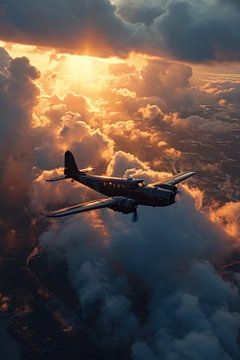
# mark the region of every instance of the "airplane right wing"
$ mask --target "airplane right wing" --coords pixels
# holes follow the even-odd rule
[[[58,217],[62,217],[79,213],[108,207],[112,205],[116,202],[116,199],[110,198],[105,198],[107,199],[103,199],[92,201],[86,202],[81,204],[59,210],[58,211],[49,213],[44,216],[48,217],[56,218]]]
[[[156,182],[150,185],[154,186],[169,185],[176,185],[181,182],[195,175],[197,173],[195,172],[189,172],[185,173],[181,173],[175,176],[168,178],[164,179],[161,181]]]

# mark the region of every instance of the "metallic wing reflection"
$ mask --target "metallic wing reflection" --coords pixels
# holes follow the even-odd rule
[[[108,199],[103,199],[92,201],[87,202],[77,205],[59,210],[55,212],[53,212],[46,214],[47,217],[51,217],[55,218],[58,217],[62,217],[79,213],[97,209],[109,207],[115,203],[115,200],[111,198],[106,198]]]

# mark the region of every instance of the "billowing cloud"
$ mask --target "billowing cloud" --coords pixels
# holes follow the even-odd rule
[[[3,171],[1,179],[1,237],[1,250],[7,247],[20,252],[25,245],[28,250],[41,233],[41,245],[46,259],[50,254],[52,262],[58,255],[67,262],[70,281],[79,299],[78,318],[83,330],[113,358],[112,352],[119,353],[121,358],[152,359],[239,359],[239,349],[237,341],[240,324],[239,311],[239,293],[237,287],[220,276],[215,267],[230,250],[239,233],[238,219],[239,203],[231,203],[213,208],[211,212],[200,210],[204,204],[203,192],[196,187],[192,188],[193,179],[178,193],[176,204],[167,208],[155,209],[139,207],[140,222],[134,225],[129,217],[106,210],[91,212],[57,222],[42,220],[42,212],[90,200],[98,196],[80,185],[66,181],[51,184],[44,181],[48,178],[62,174],[63,154],[66,149],[72,150],[80,167],[91,165],[97,168],[96,172],[120,176],[143,178],[148,182],[160,180],[172,171],[189,170],[199,162],[203,165],[201,154],[194,155],[193,160],[183,163],[188,142],[202,136],[205,144],[206,134],[211,135],[209,121],[223,120],[229,104],[221,104],[216,108],[200,112],[198,104],[204,90],[212,102],[223,98],[224,89],[220,89],[217,98],[203,89],[196,91],[192,85],[192,67],[167,61],[149,61],[139,70],[130,66],[116,66],[110,69],[114,78],[97,101],[70,92],[62,97],[51,93],[50,88],[44,93],[37,69],[32,66],[26,58],[9,59],[6,53],[2,52],[2,66],[0,98],[1,112],[0,121],[2,153],[1,164]],[[207,181],[215,190],[224,194],[232,187],[230,181],[222,188],[215,178],[210,182],[208,172]],[[221,123],[216,134],[226,136],[225,125]],[[178,137],[184,130],[187,135],[182,143]],[[216,176],[218,165],[212,165],[212,176]],[[201,185],[201,174],[197,177],[197,184]],[[208,129],[201,132],[202,125]],[[212,160],[207,151],[208,162]],[[183,151],[178,148],[183,143]],[[33,224],[41,225],[36,229]],[[182,114],[185,108],[187,115]]]
[[[0,77],[0,106],[1,110],[0,121],[0,134],[1,148],[0,161],[1,165],[0,194],[0,199],[1,205],[0,209],[1,227],[1,254],[10,249],[14,251],[19,237],[19,246],[21,242],[23,253],[25,244],[33,242],[31,227],[31,217],[27,209],[28,197],[28,193],[31,182],[31,171],[33,164],[33,134],[31,131],[30,126],[32,119],[32,111],[37,102],[37,98],[39,91],[34,82],[39,76],[37,69],[30,65],[29,60],[25,57],[12,60],[6,56],[4,58],[9,60],[8,66],[4,65],[6,70],[4,75]]]
[[[7,68],[9,65],[12,59],[11,58],[5,49],[1,47],[0,50],[0,76],[8,75],[7,74]]]
[[[85,0],[80,3],[76,0],[60,1],[53,0],[47,1],[43,0],[36,2],[25,0],[20,4],[15,0],[1,0],[0,7],[0,26],[1,38],[4,40],[51,47],[63,51],[104,56],[125,56],[132,51],[158,55],[196,62],[218,60],[239,60],[240,56],[239,47],[240,39],[238,30],[240,16],[239,7],[235,1],[227,2],[222,0],[204,1],[197,2],[192,0],[163,0],[159,1],[153,0],[147,2],[135,1],[128,2],[124,0],[113,1]]]
[[[240,317],[238,313],[239,301],[237,289],[218,275],[211,263],[226,252],[227,244],[222,231],[209,221],[206,216],[196,210],[193,200],[185,194],[174,206],[164,209],[140,209],[140,222],[135,227],[126,216],[111,213],[107,210],[100,211],[88,221],[88,214],[64,221],[60,224],[51,226],[41,237],[41,244],[46,251],[54,256],[59,253],[67,260],[70,280],[78,295],[81,306],[81,324],[88,333],[91,328],[91,335],[94,340],[103,350],[112,351],[107,345],[110,341],[113,351],[119,350],[126,357],[130,350],[132,359],[143,359],[146,355],[150,359],[188,358],[211,359],[212,357],[237,359],[239,355],[237,340]],[[132,158],[128,155],[131,167]]]
[[[217,134],[225,134],[223,133],[238,131],[239,127],[237,122],[230,122],[221,120],[214,118],[210,119],[201,117],[202,116],[197,115],[193,115],[183,119],[177,114],[175,113],[165,117],[165,121],[170,121],[171,124],[176,127],[188,129],[197,132],[197,131],[202,132],[209,132]]]
[[[142,1],[132,1],[130,2],[118,0],[117,2],[120,14],[127,20],[132,23],[143,23],[147,24],[148,31],[152,36],[149,44],[144,46],[148,49],[154,48],[156,53],[159,50],[171,57],[194,62],[217,60],[239,60],[239,44],[240,38],[238,35],[239,16],[240,16],[238,3],[234,1],[229,2],[220,0],[209,1],[205,0],[198,2],[191,0],[182,0],[176,1],[172,0],[150,1],[147,4]]]
[[[240,202],[229,202],[222,206],[223,207],[219,207],[216,209],[212,208],[210,215],[211,219],[217,223],[221,224],[227,233],[239,241],[240,239]]]
[[[100,1],[87,0],[80,3],[74,0],[64,1],[47,1],[43,0],[36,3],[26,0],[19,7],[19,3],[14,1],[1,1],[0,6],[0,11],[1,25],[0,30],[2,39],[9,41],[28,43],[56,48],[65,51],[94,54],[105,56],[125,54],[129,49],[126,40],[132,36],[133,26],[122,21],[119,17],[115,15],[115,8],[108,0]]]

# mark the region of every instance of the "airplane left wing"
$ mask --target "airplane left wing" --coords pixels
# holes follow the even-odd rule
[[[188,172],[184,173],[181,173],[175,176],[165,179],[160,182],[161,181],[151,184],[153,186],[170,185],[175,185],[191,177],[197,173],[195,172]]]
[[[51,217],[53,218],[62,217],[79,213],[108,207],[115,203],[116,201],[115,199],[111,198],[105,198],[107,199],[103,199],[92,201],[86,202],[81,204],[59,210],[55,212],[53,212],[46,214],[46,217]]]

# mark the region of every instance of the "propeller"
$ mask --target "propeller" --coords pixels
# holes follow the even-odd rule
[[[132,222],[136,223],[138,220],[139,219],[138,214],[137,208],[135,208],[132,219]]]
[[[181,197],[182,193],[182,190],[178,188],[177,187],[176,195],[180,195]]]
[[[179,199],[182,197],[182,190],[177,189],[176,193],[175,194],[175,200],[176,198]]]

